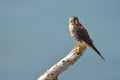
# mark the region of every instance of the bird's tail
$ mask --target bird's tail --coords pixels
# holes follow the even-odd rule
[[[89,46],[94,50],[95,50],[95,51],[105,62],[105,59],[97,49],[94,45],[95,44],[90,44]]]

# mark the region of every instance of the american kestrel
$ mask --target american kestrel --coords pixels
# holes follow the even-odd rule
[[[97,49],[94,45],[92,40],[89,35],[87,31],[79,21],[77,17],[75,16],[71,16],[69,19],[69,28],[71,36],[72,36],[79,45],[89,47],[93,49],[93,51],[94,49],[96,53],[104,60],[106,60],[104,58]]]

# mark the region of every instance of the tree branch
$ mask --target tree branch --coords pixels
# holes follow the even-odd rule
[[[58,75],[68,68],[69,66],[74,64],[82,55],[86,49],[86,48],[87,47],[78,45],[76,46],[75,46],[71,52],[65,57],[56,64],[54,65],[41,76],[37,79],[39,80],[57,80]]]

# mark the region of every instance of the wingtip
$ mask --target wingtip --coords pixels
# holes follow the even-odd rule
[[[101,57],[104,61],[106,61],[105,58]]]
[[[107,61],[105,59],[102,60]]]

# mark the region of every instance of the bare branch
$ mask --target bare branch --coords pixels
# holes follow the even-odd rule
[[[86,48],[87,47],[78,45],[76,46],[75,46],[71,52],[65,57],[56,64],[54,65],[41,76],[37,79],[39,80],[57,80],[58,75],[68,68],[69,66],[74,64],[82,55],[86,49]]]

